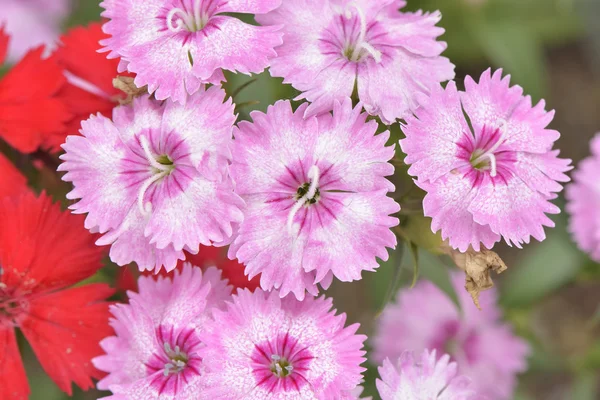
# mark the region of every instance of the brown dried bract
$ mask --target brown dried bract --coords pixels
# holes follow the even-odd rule
[[[479,252],[477,252],[470,248],[466,253],[462,253],[447,246],[444,251],[449,254],[457,266],[465,272],[465,288],[471,296],[475,305],[480,309],[479,298],[480,292],[487,290],[493,287],[493,282],[491,276],[492,271],[499,274],[506,270],[507,266],[499,256],[495,252],[485,249]]]
[[[131,103],[135,97],[148,94],[147,86],[140,88],[137,87],[134,82],[134,78],[125,76],[118,76],[113,79],[113,86],[117,89],[122,91],[128,96],[125,98],[119,98],[118,100],[121,105],[126,105]]]

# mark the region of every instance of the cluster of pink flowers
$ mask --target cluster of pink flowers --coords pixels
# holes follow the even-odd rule
[[[362,390],[365,335],[358,334],[359,324],[346,325],[345,314],[336,315],[332,300],[318,294],[336,279],[345,282],[360,280],[364,271],[374,271],[398,242],[393,231],[401,206],[391,197],[396,147],[384,125],[400,123],[405,137],[398,143],[416,185],[426,191],[422,210],[432,219],[431,228],[458,251],[490,249],[502,239],[519,247],[533,237],[541,241],[559,208],[551,203],[569,179],[570,160],[562,159],[553,147],[560,133],[547,128],[553,117],[542,101],[536,105],[500,71],[485,71],[477,81],[467,76],[464,91],[458,91],[452,63],[443,56],[441,13],[403,12],[404,0],[103,0],[103,27],[68,36],[51,61],[62,81],[47,95],[65,110],[60,126],[78,124],[92,108],[96,114],[81,122],[80,134],[67,137],[58,169],[74,187],[67,197],[98,246],[110,246],[109,258],[121,267],[135,262],[140,271],[158,274],[174,271],[170,276],[141,276],[137,292],[128,292],[129,303],[111,305],[113,335],[99,342],[104,354],[97,357],[96,344],[85,343],[89,374],[74,380],[88,386],[89,376],[107,372],[97,388],[112,392],[111,400],[183,399],[251,400],[358,399]],[[434,285],[423,281],[411,291],[403,291],[384,313],[374,341],[373,360],[382,364],[376,386],[383,399],[441,399],[448,400],[509,399],[518,373],[525,371],[528,347],[501,319],[494,292],[482,293],[483,314],[472,305],[455,275],[463,313]],[[221,86],[226,72],[259,73],[266,69],[301,92],[298,105],[282,99],[263,112],[251,112],[251,121],[237,122],[234,103]],[[587,220],[584,215],[600,197],[593,173],[600,168],[597,157],[585,162],[571,190],[574,232],[583,249],[600,255],[600,222]],[[108,71],[126,73],[140,91],[131,102],[113,108],[115,96],[106,77],[87,74],[69,43],[79,40],[88,47],[100,40]],[[259,278],[260,288],[234,290],[215,268],[202,269],[190,263],[203,246],[228,247],[228,257],[243,264],[248,279]],[[0,283],[0,313],[12,303],[14,293],[30,297],[35,287],[23,294]],[[107,314],[106,287],[87,301]],[[17,311],[19,319],[0,318],[0,327],[27,323],[28,313]],[[259,25],[243,22],[239,14],[253,15]],[[40,147],[40,139],[29,143],[30,152]],[[75,92],[90,100],[80,105]],[[600,156],[599,140],[594,142],[595,156]],[[4,340],[16,347],[13,333]]]

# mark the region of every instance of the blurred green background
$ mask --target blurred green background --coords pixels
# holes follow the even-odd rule
[[[600,127],[600,0],[409,0],[409,9],[441,10],[444,15],[440,25],[447,29],[443,39],[448,42],[447,56],[457,65],[457,81],[460,87],[465,74],[477,76],[488,67],[503,67],[536,101],[545,97],[549,109],[557,109],[553,127],[563,133],[558,145],[563,156],[578,161],[587,155],[589,139]],[[533,348],[529,371],[521,377],[515,400],[555,399],[600,400],[600,265],[592,262],[574,246],[566,230],[566,215],[555,217],[557,228],[547,231],[549,237],[542,243],[533,243],[520,250],[500,245],[495,248],[510,269],[495,280],[501,291],[500,299],[507,319],[515,325],[517,332],[529,340]],[[378,314],[396,289],[411,284],[416,255],[408,245],[400,245],[377,273],[367,273],[361,281],[350,284],[335,283],[329,291],[338,309],[349,314],[349,321],[362,323],[362,333],[371,333]],[[421,277],[429,278],[449,290],[448,271],[451,262],[430,254],[425,250],[434,238],[431,234],[428,221],[403,203],[401,225],[411,241],[418,244],[418,266]],[[254,83],[235,96],[241,118],[246,119],[253,109],[263,110],[278,99],[295,97],[295,90],[262,73]],[[43,372],[27,344],[21,341],[33,399],[54,400],[67,398]],[[77,0],[65,29],[99,19],[100,11],[97,0]],[[118,267],[108,264],[93,280],[114,282]],[[253,78],[229,74],[226,87],[230,93]],[[366,386],[367,394],[373,395],[375,369],[369,365]],[[95,399],[104,395],[94,391],[84,393],[75,388],[75,399]],[[407,180],[398,179],[395,197],[400,198],[408,189]],[[396,141],[400,134],[398,126],[392,128]]]

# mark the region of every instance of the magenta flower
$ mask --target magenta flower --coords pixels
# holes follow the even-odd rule
[[[110,53],[109,58],[123,57],[120,69],[136,73],[135,84],[139,87],[147,86],[159,101],[169,98],[181,103],[185,102],[187,95],[197,92],[203,83],[217,83],[224,80],[222,69],[244,73],[259,73],[269,66],[269,59],[277,55],[273,48],[282,43],[280,27],[259,27],[244,23],[226,13],[243,13],[260,14],[268,12],[279,6],[280,0],[105,0],[100,4],[105,10],[101,15],[111,20],[104,25],[104,32],[113,36],[101,42]]]
[[[436,360],[436,351],[424,350],[420,358],[416,361],[412,352],[405,352],[401,354],[396,366],[386,358],[378,369],[381,379],[376,381],[377,388],[382,400],[394,400],[398,399],[413,400],[479,400],[485,398],[476,394],[471,384],[471,380],[464,376],[458,376],[456,363],[449,362],[450,358],[447,354]]]
[[[110,257],[116,263],[123,266],[135,260],[141,270],[159,270],[163,264],[168,271],[174,269],[178,259],[184,259],[184,249],[196,255],[200,244],[207,245],[228,241],[233,233],[233,225],[241,222],[243,201],[233,192],[233,186],[228,174],[234,117],[232,101],[223,102],[225,94],[221,88],[214,87],[190,98],[185,106],[168,101],[163,103],[143,98],[136,99],[132,106],[117,107],[113,113],[113,122],[99,114],[82,123],[82,136],[69,136],[63,147],[66,152],[61,158],[65,161],[58,170],[68,172],[62,179],[74,183],[74,190],[67,195],[68,199],[82,199],[71,207],[75,213],[88,213],[85,223],[86,228],[105,234],[98,241],[99,246],[111,244]]]
[[[361,107],[352,108],[348,98],[343,104],[335,103],[333,116],[329,114],[303,119],[307,104],[303,104],[294,114],[289,102],[280,101],[268,109],[267,114],[256,112],[251,115],[255,123],[242,122],[234,133],[234,162],[230,171],[236,183],[236,191],[247,203],[245,218],[230,249],[230,255],[246,265],[246,273],[251,277],[261,273],[261,287],[265,290],[280,289],[281,297],[293,292],[298,299],[303,299],[306,290],[315,295],[319,292],[315,284],[327,287],[334,276],[343,281],[360,280],[362,270],[372,271],[379,266],[375,258],[387,259],[387,247],[395,247],[396,239],[390,228],[398,223],[398,219],[388,216],[400,210],[398,204],[385,195],[395,187],[384,177],[393,174],[393,166],[388,163],[394,153],[393,147],[384,147],[390,132],[374,135],[378,125],[375,121],[365,122],[367,115],[360,113]]]
[[[558,150],[551,150],[559,135],[558,131],[546,129],[555,112],[546,112],[544,100],[532,107],[530,96],[523,96],[521,86],[509,87],[509,76],[502,79],[502,71],[498,70],[492,75],[489,69],[482,74],[479,84],[469,77],[465,79],[466,92],[458,92],[454,82],[450,82],[445,89],[435,88],[429,99],[423,99],[423,107],[416,112],[416,117],[408,117],[404,132],[407,137],[399,142],[407,156],[405,162],[410,165],[409,173],[417,178],[417,184],[427,192],[423,204],[425,215],[432,217],[432,231],[441,230],[443,239],[448,239],[451,246],[464,252],[471,246],[479,252],[481,243],[489,249],[503,237],[507,243],[521,247],[521,243],[529,243],[531,236],[541,241],[545,238],[544,226],[553,227],[553,223],[545,213],[559,214],[559,208],[549,202],[563,187],[558,183],[570,180],[564,173],[570,169],[570,160],[558,158]]]
[[[470,377],[477,392],[484,394],[492,399],[510,399],[514,390],[517,374],[526,370],[526,358],[529,352],[528,343],[513,334],[511,327],[501,320],[501,312],[496,303],[496,293],[493,289],[481,293],[480,301],[483,311],[478,310],[474,305],[470,296],[464,289],[464,274],[454,273],[452,281],[459,298],[462,310],[462,315],[451,300],[439,288],[427,281],[421,281],[413,289],[400,292],[395,303],[388,305],[381,316],[376,334],[373,338],[374,360],[379,363],[386,358],[395,360],[408,350],[420,352],[426,349],[436,349],[440,354],[449,353],[458,366],[460,373]]]
[[[217,310],[213,312],[214,319],[206,325],[200,338],[206,346],[200,352],[206,370],[207,394],[210,399],[223,400],[227,399],[294,400],[312,399],[324,400],[346,398],[360,384],[364,368],[360,368],[365,353],[362,349],[365,336],[356,334],[358,323],[344,328],[345,314],[336,316],[330,299],[307,297],[301,302],[290,296],[283,299],[275,292],[267,293],[257,289],[253,294],[247,290],[237,292],[226,311]]]
[[[199,337],[210,316],[211,310],[224,307],[226,299],[230,298],[231,287],[221,279],[219,270],[210,267],[203,274],[201,269],[186,263],[181,271],[176,271],[173,279],[160,277],[139,277],[139,293],[128,292],[130,304],[117,304],[110,307],[114,318],[110,320],[116,335],[103,339],[100,344],[107,354],[93,359],[93,365],[109,374],[97,384],[100,390],[110,390],[114,395],[106,399],[123,400],[172,399],[185,400],[197,400],[204,387],[202,359],[199,355],[203,345]]]
[[[428,94],[433,87],[454,77],[454,67],[447,58],[439,56],[446,48],[446,43],[435,40],[445,31],[435,25],[441,18],[441,13],[400,13],[398,9],[405,5],[405,1],[391,0],[374,1],[370,0],[297,0],[283,2],[282,6],[271,13],[257,16],[257,20],[264,25],[284,25],[284,44],[276,49],[278,57],[271,61],[271,75],[280,77],[302,92],[298,99],[307,99],[313,103],[306,111],[306,117],[331,110],[335,102],[351,96],[356,85],[359,99],[370,114],[379,116],[386,123],[392,123],[398,118],[404,118],[418,107],[417,94]]]
[[[567,209],[570,215],[569,229],[580,249],[588,253],[595,261],[600,262],[600,180],[598,177],[600,173],[600,134],[599,132],[591,142],[590,145],[592,155],[581,161],[577,169],[573,174],[573,183],[567,186],[566,194],[567,200]]]

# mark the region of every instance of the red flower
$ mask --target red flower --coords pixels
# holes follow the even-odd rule
[[[100,113],[110,118],[112,114],[112,109],[119,104],[118,100],[125,97],[124,93],[114,88],[112,83],[117,74],[119,59],[107,59],[105,54],[97,53],[101,46],[99,41],[110,36],[102,33],[102,23],[92,23],[87,28],[77,27],[71,30],[61,38],[62,45],[55,52],[53,56],[64,70],[68,82],[60,91],[59,96],[74,116],[69,122],[66,130],[60,135],[49,137],[46,146],[57,151],[64,142],[67,135],[73,135],[78,133],[81,121],[87,119],[92,114]]]
[[[106,284],[92,284],[69,288],[73,285],[93,275],[102,265],[103,250],[94,244],[95,236],[87,233],[83,226],[83,217],[61,212],[59,205],[52,203],[50,198],[43,194],[38,198],[27,191],[18,196],[0,199],[0,292],[0,399],[7,400],[27,399],[29,388],[15,337],[14,327],[19,327],[31,345],[43,368],[62,390],[70,394],[72,381],[84,390],[93,387],[92,378],[100,378],[103,374],[93,367],[90,360],[103,352],[97,342],[113,333],[107,322],[109,318],[108,304],[105,300],[114,291]]]
[[[228,280],[231,285],[235,288],[247,288],[252,291],[260,286],[260,281],[258,276],[249,281],[244,272],[244,266],[236,260],[229,260],[226,256],[227,252],[227,248],[223,248],[200,246],[199,254],[193,255],[186,252],[186,260],[178,262],[176,270],[181,270],[184,263],[189,262],[193,265],[204,269],[209,267],[214,266],[222,271],[222,277]],[[136,277],[130,267],[126,266],[120,270],[117,279],[117,286],[120,290],[127,291],[125,290],[137,291],[137,284]],[[162,276],[172,276],[175,271],[167,272],[162,268],[157,275]],[[148,277],[156,275],[150,271],[146,271],[141,274]],[[133,268],[136,274],[138,268]]]
[[[182,266],[184,262],[189,262],[194,265],[206,268],[211,266],[215,266],[221,270],[223,278],[227,279],[234,288],[247,288],[253,290],[260,286],[260,281],[258,276],[249,281],[244,272],[244,265],[240,264],[237,260],[230,260],[226,257],[227,249],[214,247],[207,247],[201,246],[198,254],[194,255],[186,253],[186,261],[179,261],[178,267]]]
[[[66,131],[65,123],[72,118],[62,101],[55,96],[66,82],[62,70],[53,59],[41,59],[44,48],[40,47],[27,53],[23,59],[10,70],[0,82],[0,136],[14,148],[24,153],[31,153],[38,149],[44,142],[47,136]],[[7,51],[9,38],[0,27],[0,66],[4,61]]]
[[[22,192],[26,189],[27,183],[26,179],[13,165],[7,158],[0,154],[0,198],[8,196],[16,195]]]

